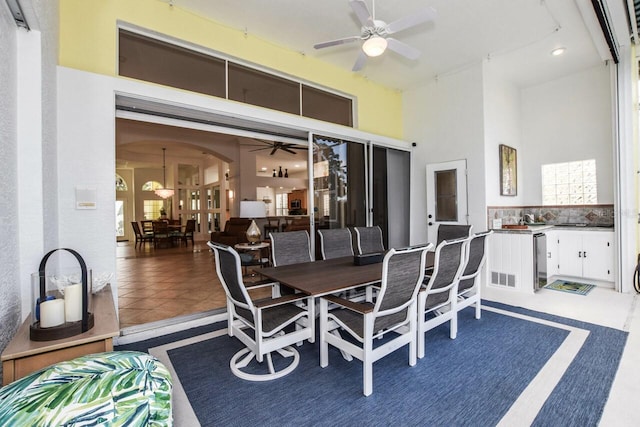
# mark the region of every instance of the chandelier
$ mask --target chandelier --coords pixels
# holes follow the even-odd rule
[[[174,190],[166,187],[166,161],[165,163],[166,148],[163,148],[163,188],[157,189],[155,190],[155,194],[163,199],[166,199],[174,195]]]

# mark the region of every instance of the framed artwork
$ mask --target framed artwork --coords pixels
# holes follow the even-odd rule
[[[500,167],[500,194],[504,196],[517,196],[517,150],[506,145],[501,144],[499,145]]]

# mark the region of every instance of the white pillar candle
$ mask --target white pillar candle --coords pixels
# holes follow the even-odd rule
[[[73,284],[65,287],[64,290],[64,296],[65,318],[67,322],[71,322],[78,321],[82,319],[82,284]]]
[[[55,299],[53,300],[45,301],[40,303],[40,326],[43,328],[58,326],[65,323],[65,301],[61,299]]]

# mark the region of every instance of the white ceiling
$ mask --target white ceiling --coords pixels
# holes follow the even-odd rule
[[[434,77],[452,73],[488,58],[498,63],[506,77],[522,87],[560,77],[598,64],[601,60],[583,21],[575,0],[376,0],[375,5],[376,18],[389,23],[426,7],[433,7],[438,13],[437,20],[394,34],[394,37],[420,50],[422,55],[416,62],[405,59],[390,50],[378,58],[371,58],[359,73],[369,79],[387,86],[404,90],[421,85]],[[360,34],[360,25],[347,0],[162,0],[184,9],[273,43],[328,62],[346,70],[351,70],[358,54],[360,41],[316,51],[312,46],[317,43]],[[550,50],[561,46],[566,47],[566,54],[560,57],[551,57]],[[364,0],[371,11],[373,0]]]

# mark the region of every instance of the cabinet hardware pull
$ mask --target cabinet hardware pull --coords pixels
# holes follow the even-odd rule
[[[585,250],[583,253],[583,257],[586,258],[587,256],[587,254]]]
[[[578,255],[579,258],[582,257],[582,252],[580,251],[579,250]]]

